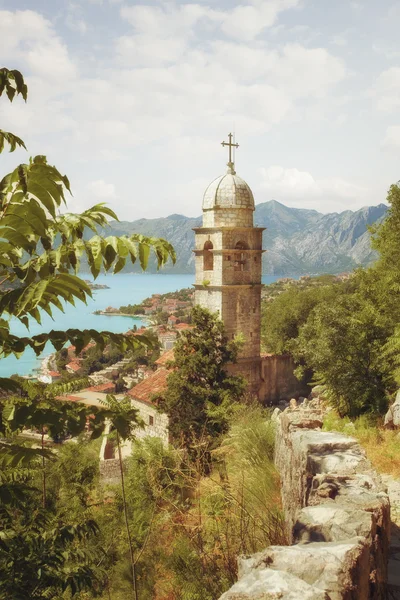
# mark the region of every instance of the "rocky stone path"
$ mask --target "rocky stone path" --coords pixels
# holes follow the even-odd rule
[[[392,477],[384,474],[382,478],[387,487],[391,505],[391,516],[392,524],[390,549],[388,571],[388,600],[400,600],[400,481],[396,480]]]

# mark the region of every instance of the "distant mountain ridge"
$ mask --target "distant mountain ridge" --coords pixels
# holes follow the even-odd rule
[[[322,214],[315,210],[292,208],[286,206],[274,200],[256,205],[254,216],[255,225],[266,228],[263,234],[263,248],[268,251],[263,255],[263,274],[297,275],[324,272],[337,273],[351,270],[360,265],[368,265],[376,259],[376,254],[371,248],[368,226],[383,220],[388,208],[385,204],[362,208],[356,211],[349,210],[339,213]],[[133,221],[111,222],[104,233],[108,235],[121,235],[135,232],[167,239],[175,248],[177,255],[177,262],[174,267],[168,266],[162,270],[166,273],[194,273],[194,233],[192,228],[202,226],[202,217],[191,218],[176,214],[164,218],[144,219]],[[127,267],[126,271],[140,271],[140,266]],[[149,270],[154,273],[156,265],[151,265]]]

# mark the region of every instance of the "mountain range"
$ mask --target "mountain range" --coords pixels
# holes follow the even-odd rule
[[[267,228],[263,235],[263,247],[266,251],[263,256],[263,274],[297,275],[313,273],[337,273],[354,269],[357,265],[368,265],[376,259],[376,254],[371,248],[368,226],[382,221],[389,207],[383,204],[362,208],[356,211],[347,210],[340,213],[322,214],[315,210],[300,209],[288,207],[275,200],[257,204],[254,216],[254,225]],[[193,228],[201,226],[202,217],[190,218],[176,213],[164,218],[144,219],[133,221],[111,222],[104,234],[109,235],[121,235],[135,232],[150,236],[166,238],[174,247],[177,254],[176,266],[169,265],[162,270],[166,273],[194,273],[194,235]],[[139,266],[126,267],[126,271],[139,271]],[[155,263],[149,266],[149,272],[155,272]]]

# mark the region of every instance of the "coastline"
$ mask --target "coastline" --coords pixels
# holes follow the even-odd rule
[[[109,316],[128,317],[137,320],[148,320],[148,319],[147,315],[141,314],[132,315],[130,314],[117,312],[95,311],[91,314],[93,314],[97,316]]]
[[[192,282],[192,275],[175,275],[163,273],[162,278],[160,274],[138,273],[132,278],[131,274],[119,273],[115,275],[109,275],[100,274],[96,282],[107,284],[110,289],[94,290],[92,299],[88,299],[87,306],[77,301],[74,306],[69,304],[63,306],[64,312],[55,310],[53,319],[46,313],[41,311],[42,320],[40,324],[33,320],[30,324],[30,335],[37,335],[47,332],[55,328],[62,331],[72,328],[83,330],[92,329],[99,331],[109,331],[115,333],[122,333],[136,325],[138,330],[142,324],[147,327],[147,320],[142,320],[138,317],[129,319],[125,318],[106,319],[107,314],[96,317],[92,314],[97,308],[103,310],[108,306],[119,301],[134,304],[139,304],[145,299],[156,293],[162,294],[175,291],[189,286]],[[0,377],[9,377],[14,374],[21,375],[32,375],[38,373],[32,369],[40,368],[42,359],[53,352],[50,342],[38,357],[31,348],[27,347],[23,354],[17,358],[13,355],[3,358],[0,363]],[[23,337],[27,335],[25,325],[17,319],[11,319],[11,331],[13,335]],[[88,273],[84,278],[90,278]]]

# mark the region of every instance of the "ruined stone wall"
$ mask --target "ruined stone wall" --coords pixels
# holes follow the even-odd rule
[[[103,483],[111,484],[115,484],[119,483],[121,478],[119,461],[118,458],[111,458],[113,459],[100,460],[99,464],[100,478]]]
[[[272,546],[254,556],[239,558],[239,580],[220,600],[384,600],[387,592],[387,568],[390,526],[390,511],[389,500],[381,480],[368,461],[355,439],[338,433],[321,431],[322,415],[319,401],[314,399],[297,408],[293,400],[291,408],[276,416],[277,428],[276,463],[281,475],[283,504],[287,520],[288,535],[292,542],[292,546]]]
[[[301,383],[294,375],[294,370],[295,366],[292,357],[288,355],[265,354],[261,356],[261,383],[259,397],[262,402],[266,405],[271,405],[276,404],[283,400],[288,400],[293,397],[307,396],[310,390],[306,385]]]
[[[169,441],[169,433],[168,428],[169,424],[169,420],[167,415],[158,411],[156,406],[146,402],[141,401],[132,397],[131,400],[131,405],[139,411],[139,417],[143,420],[144,426],[143,428],[137,428],[135,431],[135,439],[144,439],[148,437],[156,437],[161,439],[164,445],[168,445]]]

